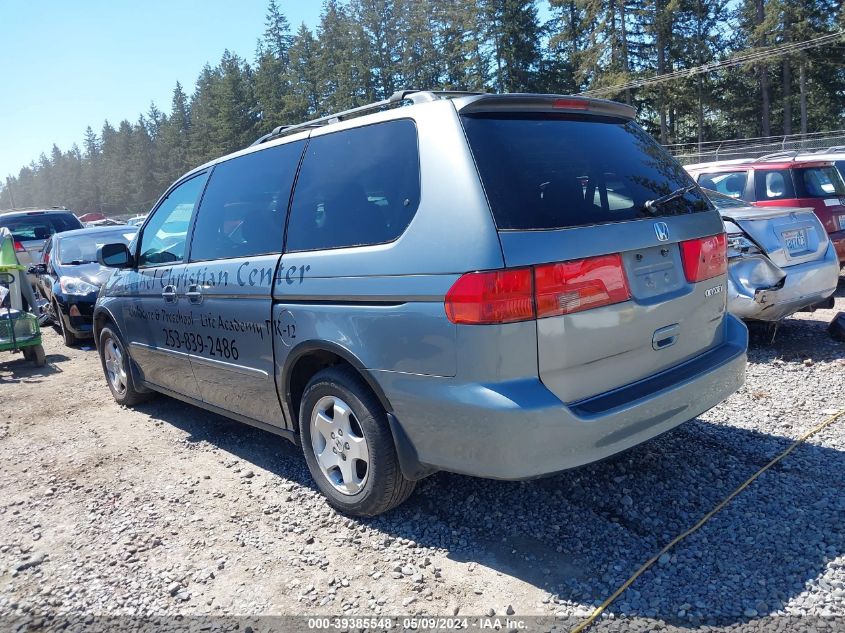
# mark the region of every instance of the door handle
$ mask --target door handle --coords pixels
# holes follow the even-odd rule
[[[202,303],[203,295],[199,288],[200,288],[197,284],[188,285],[188,289],[184,295],[189,299],[189,303],[198,304]]]
[[[161,295],[167,303],[175,303],[177,300],[177,294],[174,285],[168,285],[164,287]]]
[[[679,324],[674,324],[656,330],[653,335],[652,345],[653,349],[657,351],[674,345],[677,341],[680,330]]]

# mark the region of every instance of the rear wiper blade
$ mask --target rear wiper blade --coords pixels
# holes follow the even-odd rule
[[[643,204],[642,211],[654,215],[659,207],[668,202],[684,195],[697,188],[697,184],[694,183],[675,190],[670,193],[655,199],[648,200]]]

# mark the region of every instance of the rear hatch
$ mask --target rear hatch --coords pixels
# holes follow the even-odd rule
[[[741,241],[741,236],[751,239],[752,246],[765,253],[773,263],[782,268],[817,260],[824,258],[830,240],[820,220],[811,208],[757,207],[750,206],[746,203],[714,192],[708,192],[708,196],[715,204],[723,217],[728,235],[728,248],[742,252],[749,246]]]
[[[533,96],[517,100],[500,97],[480,98],[459,110],[497,227],[507,267],[532,268],[536,308],[539,375],[544,384],[566,403],[579,401],[635,382],[671,368],[722,343],[724,333],[725,291],[725,239],[720,217],[683,168],[632,120],[633,110],[622,105],[593,100]]]

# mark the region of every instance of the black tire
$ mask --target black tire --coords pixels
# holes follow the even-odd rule
[[[35,360],[35,356],[33,351],[32,346],[28,347],[23,347],[22,352],[23,356],[26,361],[31,361]]]
[[[102,329],[99,339],[98,351],[106,380],[114,398],[117,403],[124,406],[133,406],[147,400],[151,394],[147,392],[141,392],[135,388],[130,365],[131,360],[126,347],[117,331],[107,326]],[[110,361],[114,361],[114,357],[110,355],[112,351],[112,342],[120,353],[120,361],[113,364],[113,369],[122,368],[123,372],[120,377],[122,381],[122,389],[118,385],[119,380],[114,380],[110,374],[110,369],[107,365],[107,355]]]
[[[66,326],[59,307],[55,299],[53,302],[53,311],[56,316],[54,321],[57,326],[66,346],[70,347],[74,346],[78,342],[76,337]]]
[[[406,479],[402,474],[384,408],[361,377],[349,366],[336,366],[319,371],[307,385],[303,395],[299,414],[301,443],[306,462],[313,478],[331,506],[345,514],[364,517],[371,517],[393,509],[405,501],[414,490],[415,482]],[[345,494],[339,491],[322,470],[312,445],[311,416],[318,404],[327,397],[339,398],[349,406],[366,442],[368,453],[366,476],[362,488],[354,494]]]

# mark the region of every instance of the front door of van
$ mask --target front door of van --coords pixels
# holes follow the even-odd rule
[[[304,139],[294,141],[234,158],[216,165],[207,185],[194,225],[187,269],[187,305],[195,321],[193,332],[201,338],[189,340],[192,367],[203,401],[230,412],[276,426],[285,426],[275,382],[273,325],[271,321],[273,281],[281,255],[284,229],[293,181],[305,143]]]
[[[184,334],[193,327],[191,307],[185,294],[188,286],[184,261],[188,231],[196,204],[206,181],[207,173],[202,173],[183,182],[172,189],[153,212],[138,238],[137,268],[124,272],[126,293],[122,306],[122,314],[126,338],[132,358],[140,369],[146,382],[194,399],[200,399],[201,395],[190,362],[188,339]]]

